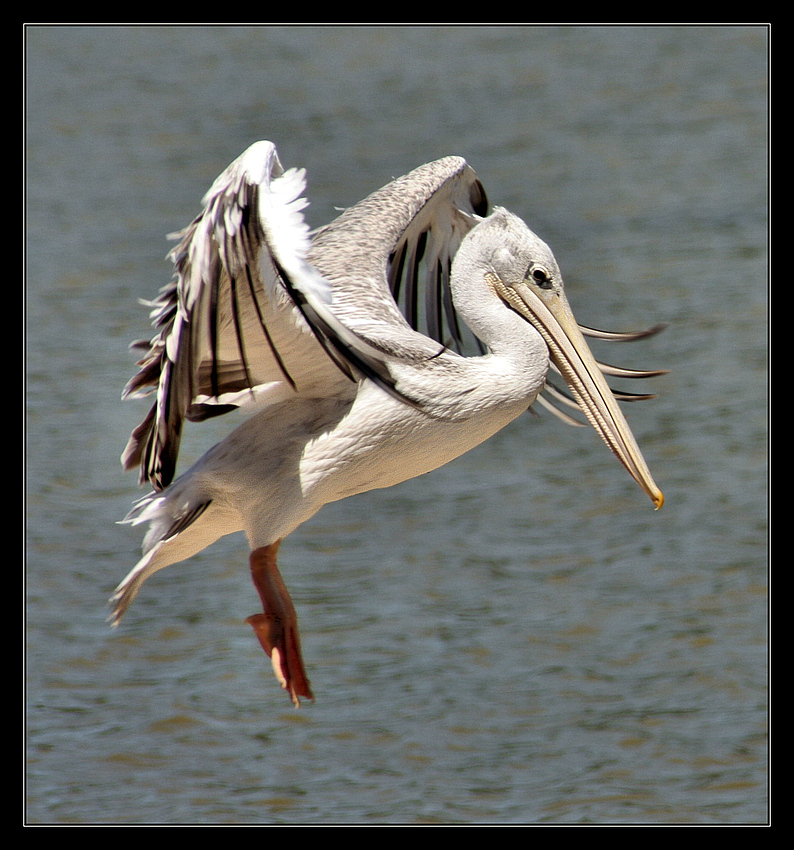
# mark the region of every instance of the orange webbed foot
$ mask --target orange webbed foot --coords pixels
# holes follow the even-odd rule
[[[284,689],[288,691],[295,707],[300,707],[300,697],[314,700],[302,658],[296,613],[289,593],[276,565],[276,556],[280,542],[254,550],[250,557],[250,566],[253,580],[262,601],[264,612],[250,616],[246,620],[253,628],[261,645],[271,660],[275,674]]]

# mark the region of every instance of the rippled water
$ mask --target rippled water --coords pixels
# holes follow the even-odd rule
[[[486,823],[763,823],[767,816],[767,457],[766,430],[767,31],[758,27],[400,28],[34,28],[27,29],[27,821],[31,823],[371,824]],[[464,155],[477,170],[492,199],[522,216],[555,249],[576,315],[584,323],[623,329],[667,321],[667,332],[645,343],[596,351],[613,363],[673,370],[654,384],[658,400],[627,409],[630,421],[668,504],[657,514],[590,430],[561,428],[550,416],[524,416],[482,447],[430,476],[328,507],[284,544],[281,563],[298,606],[316,704],[292,710],[243,618],[257,610],[243,538],[232,538],[150,580],[117,633],[105,625],[105,599],[138,557],[139,534],[116,524],[138,493],[133,476],[122,475],[117,456],[145,407],[118,401],[133,364],[126,345],[147,332],[146,312],[138,304],[169,279],[164,234],[187,224],[213,178],[253,140],[274,139],[285,164],[307,166],[313,225],[415,165],[452,152]],[[193,458],[227,426],[189,437]]]

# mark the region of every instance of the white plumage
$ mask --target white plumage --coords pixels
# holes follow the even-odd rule
[[[528,409],[544,389],[550,364],[562,375],[577,406],[658,508],[663,501],[602,373],[642,378],[659,372],[633,372],[595,363],[581,333],[604,334],[578,327],[567,305],[557,264],[549,248],[514,215],[498,207],[488,216],[485,193],[473,170],[459,157],[430,162],[379,190],[312,235],[303,217],[304,171],[284,171],[272,142],[257,142],[220,175],[203,200],[204,210],[177,238],[174,279],[151,305],[156,336],[134,345],[146,352],[124,396],[157,395],[149,415],[133,433],[121,459],[126,469],[140,466],[142,480],[155,488],[129,514],[131,524],[148,523],[143,557],[114,593],[112,621],[117,624],[148,576],[205,548],[222,535],[245,530],[251,547],[251,571],[265,611],[249,619],[294,703],[312,694],[302,663],[294,609],[275,563],[280,541],[328,502],[400,482],[435,469],[476,446]],[[174,478],[184,420],[198,421],[239,408],[252,414],[185,473]],[[617,339],[637,339],[645,333],[611,335]]]

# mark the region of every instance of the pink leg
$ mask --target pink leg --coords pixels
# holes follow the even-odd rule
[[[253,550],[250,557],[250,565],[253,581],[261,598],[264,612],[248,617],[246,621],[252,626],[263,648],[271,659],[274,671],[283,688],[287,690],[295,706],[300,707],[299,697],[314,699],[304,667],[301,653],[296,613],[289,593],[276,565],[277,553],[281,540],[273,544]]]

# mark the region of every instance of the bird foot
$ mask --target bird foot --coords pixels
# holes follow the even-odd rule
[[[250,616],[246,620],[253,628],[262,647],[271,659],[274,673],[284,689],[288,691],[295,707],[300,707],[300,697],[314,699],[305,670],[301,653],[297,617],[290,595],[276,565],[276,557],[280,542],[254,550],[250,557],[250,565],[253,581],[262,601],[264,612]]]

